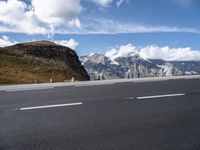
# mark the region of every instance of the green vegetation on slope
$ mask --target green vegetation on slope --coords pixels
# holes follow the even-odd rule
[[[22,55],[15,52],[21,52],[14,49],[8,49],[4,48],[6,49],[0,49],[0,84],[16,84],[37,83],[45,83],[53,81],[53,82],[57,82],[70,81],[73,76],[76,80],[87,80],[87,76],[84,76],[84,75],[77,72],[76,69],[82,65],[76,67],[75,69],[71,67],[63,62],[58,60],[50,59],[41,56],[41,57],[30,55],[26,55],[24,54]],[[41,43],[38,44],[41,46]],[[48,43],[44,45],[46,46]]]

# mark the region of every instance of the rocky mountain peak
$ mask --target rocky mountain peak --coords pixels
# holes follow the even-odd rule
[[[197,63],[191,62],[186,63],[184,62],[173,62],[162,60],[163,59],[157,60],[150,59],[152,60],[150,60],[143,58],[138,54],[136,49],[132,47],[127,46],[119,49],[120,50],[113,49],[110,51],[103,53],[97,53],[82,57],[80,59],[82,63],[86,69],[92,80],[93,79],[108,79],[129,78],[139,78],[146,77],[167,76],[180,75],[189,74],[200,73],[200,67],[197,67],[197,64],[200,64],[200,62],[195,62]]]

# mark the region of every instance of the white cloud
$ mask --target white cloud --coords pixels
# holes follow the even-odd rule
[[[76,19],[71,19],[73,20],[69,21],[69,25],[72,27],[81,28],[82,25],[79,19],[78,18],[74,18]]]
[[[145,25],[133,23],[127,23],[119,22],[107,19],[100,18],[96,19],[86,18],[82,17],[80,22],[78,16],[83,9],[80,2],[82,0],[31,0],[31,4],[29,5],[23,1],[19,0],[8,0],[4,1],[0,0],[0,32],[24,33],[29,34],[48,34],[50,37],[56,33],[63,34],[107,34],[130,33],[143,33],[166,32],[177,32],[200,33],[200,29],[194,29],[185,27],[155,26]],[[104,7],[109,6],[112,2],[117,4],[119,6],[124,1],[128,2],[128,0],[90,0]]]
[[[149,45],[151,46],[147,46],[140,49],[140,55],[145,58],[156,59],[173,60],[182,61],[199,60],[200,60],[200,51],[194,50],[193,51],[190,47],[186,48],[171,48],[167,46],[165,47],[159,47],[155,45]]]
[[[80,4],[80,0],[32,0],[32,6],[34,9],[34,14],[43,22],[51,24],[58,25],[66,23],[66,21],[70,21],[72,19],[82,11],[82,7]]]
[[[58,33],[63,34],[70,34],[68,33],[74,34],[72,33],[79,34],[110,34],[129,33],[147,33],[166,32],[175,32],[194,33],[200,33],[200,30],[196,29],[189,28],[183,27],[177,27],[159,26],[151,26],[138,24],[130,23],[125,23],[113,21],[114,20],[105,19],[99,18],[101,19],[95,19],[83,20],[88,23],[86,24],[82,24],[82,28],[79,30],[75,30],[67,29],[59,31],[57,30]]]
[[[102,7],[108,7],[110,3],[112,3],[113,0],[94,0],[92,1]]]
[[[51,41],[57,44],[71,48],[71,49],[76,50],[76,46],[77,47],[79,43],[75,40],[74,39],[71,39],[67,40],[59,40]],[[3,35],[4,36],[0,37],[0,47],[4,47],[14,45],[20,42],[12,40],[7,36]],[[34,40],[32,41],[37,41],[35,40]]]
[[[0,22],[4,24],[2,25],[1,25],[3,29],[0,31],[5,30],[16,32],[29,33],[27,34],[42,33],[47,32],[45,28],[39,26],[38,20],[37,19],[34,15],[32,10],[31,10],[27,4],[22,1],[16,0],[10,0],[6,1],[0,1]]]
[[[131,44],[129,44],[125,45],[119,46],[110,50],[105,53],[106,56],[110,58],[114,59],[118,57],[123,57],[132,56],[138,53],[137,50],[137,48]]]
[[[13,45],[17,43],[18,43],[18,42],[11,40],[10,39],[10,38],[4,35],[4,37],[3,35],[0,39],[0,47],[4,47]]]
[[[105,8],[109,6],[112,2],[116,2],[117,7],[118,7],[125,1],[127,0],[93,0],[93,2],[100,6]]]
[[[200,51],[196,50],[192,50],[191,48],[171,48],[167,46],[165,47],[160,47],[155,45],[151,45],[143,47],[137,47],[131,44],[126,44],[128,45],[124,45],[118,46],[109,50],[106,52],[105,53],[106,56],[110,58],[113,63],[117,63],[113,60],[118,57],[124,57],[133,56],[137,54],[139,54],[142,58],[147,59],[161,59],[171,61],[200,61]]]
[[[0,1],[0,32],[12,32],[16,33],[39,34],[55,34],[51,32],[56,32],[56,27],[60,25],[65,25],[75,18],[77,18],[73,21],[74,23],[74,27],[80,27],[81,23],[76,16],[81,12],[82,8],[80,4],[80,0],[33,0],[31,1],[31,5],[26,4],[24,1],[18,0],[9,0],[5,1]]]
[[[131,44],[127,44],[127,45],[118,46],[114,48],[113,48],[105,53],[105,56],[109,57],[111,61],[115,64],[116,64],[118,63],[114,60],[117,58],[120,57],[126,57],[133,56],[137,54],[138,54],[137,48]]]
[[[78,42],[73,39],[69,39],[71,40],[64,40],[56,41],[52,41],[55,42],[57,44],[65,46],[70,48],[74,50],[76,50],[77,45],[78,47]]]
[[[102,23],[98,24],[101,26],[105,33],[145,33],[162,32],[189,32],[200,33],[200,31],[198,30],[187,28],[174,27],[160,26],[152,26],[136,24],[132,23],[128,24],[125,23],[115,22],[111,20],[105,20],[104,23],[100,24]]]

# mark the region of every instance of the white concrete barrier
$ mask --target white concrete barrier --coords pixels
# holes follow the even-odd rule
[[[49,89],[57,87],[70,86],[87,86],[102,85],[106,85],[118,83],[135,82],[135,83],[140,82],[147,82],[164,81],[169,80],[186,79],[200,79],[200,75],[190,75],[188,76],[180,76],[162,77],[154,77],[142,78],[124,79],[106,80],[91,81],[87,81],[69,82],[49,83],[34,84],[30,84],[12,85],[4,85],[0,86],[0,91],[5,91],[9,92],[14,91],[21,91],[32,90],[45,89]]]

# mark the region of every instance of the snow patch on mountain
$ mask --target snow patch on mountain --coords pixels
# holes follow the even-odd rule
[[[117,48],[114,48],[109,51],[108,50],[105,54],[105,56],[109,58],[113,64],[119,65],[119,63],[115,61],[116,58],[125,57],[129,57],[133,56],[138,55],[138,52],[136,47],[131,44],[128,44],[124,46],[120,46],[117,50]]]
[[[147,54],[144,58],[144,55],[141,55],[141,48],[133,46],[132,44],[127,44],[127,45],[115,47],[110,50],[106,52],[93,53],[89,55],[80,57],[80,59],[82,63],[86,69],[92,80],[95,79],[106,79],[129,78],[139,78],[146,77],[167,76],[173,76],[189,74],[200,74],[200,61],[168,61],[161,59],[147,59]],[[159,54],[158,47],[154,53],[154,54],[158,53],[159,56]],[[166,49],[162,49],[163,53]],[[150,52],[148,56],[151,56]]]
[[[165,76],[172,76],[172,69],[174,69],[165,65],[156,65],[160,68],[164,70],[163,71],[165,74]]]

